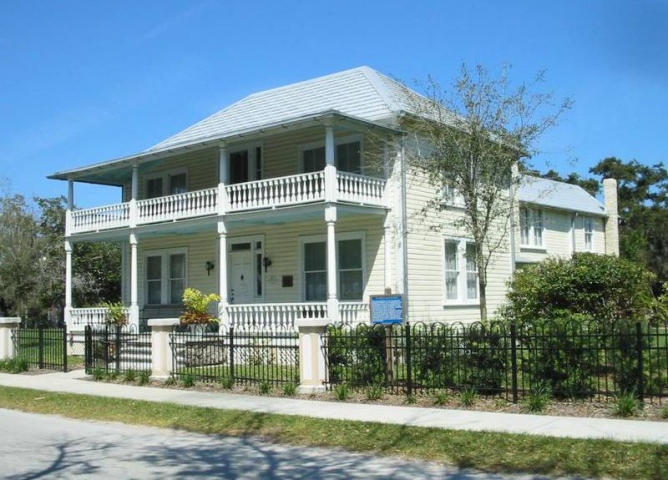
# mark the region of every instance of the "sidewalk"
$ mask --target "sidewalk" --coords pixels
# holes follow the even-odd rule
[[[632,420],[550,416],[469,411],[413,407],[313,401],[294,399],[241,395],[216,392],[203,392],[112,384],[83,380],[83,370],[67,373],[53,373],[38,375],[24,375],[0,374],[0,385],[14,387],[157,402],[167,402],[186,405],[288,415],[299,415],[319,418],[364,421],[391,424],[459,430],[517,433],[560,437],[604,439],[668,444],[668,423]]]

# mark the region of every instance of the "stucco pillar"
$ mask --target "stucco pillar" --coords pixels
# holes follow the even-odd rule
[[[605,253],[611,255],[619,256],[619,237],[617,185],[617,180],[610,178],[603,179],[603,188],[605,207],[606,212],[608,216],[605,225]]]
[[[138,242],[136,234],[132,233],[129,237],[129,241],[131,249],[130,261],[131,265],[130,272],[130,297],[129,320],[130,324],[138,326],[139,324],[138,290],[138,259],[137,246]]]
[[[152,377],[158,379],[164,379],[170,375],[173,367],[173,355],[170,343],[170,334],[174,326],[180,323],[179,318],[170,318],[168,319],[152,319],[148,321],[148,325],[151,329],[151,337]]]
[[[326,365],[323,347],[323,339],[328,319],[297,319],[296,323],[299,333],[299,355],[300,377],[300,384],[298,388],[298,392],[304,394],[325,392],[326,370]]]
[[[65,298],[64,319],[67,326],[71,327],[72,292],[72,243],[67,239],[64,244],[66,256],[66,260],[65,264],[66,268],[65,275]]]
[[[16,353],[12,337],[12,330],[20,328],[21,318],[17,317],[0,317],[0,361],[14,358]]]
[[[337,289],[337,259],[336,236],[336,231],[335,227],[337,218],[337,210],[335,206],[330,206],[325,209],[325,217],[327,228],[327,239],[326,243],[327,253],[327,316],[330,322],[334,323],[339,320],[339,315]]]
[[[229,327],[229,319],[228,310],[229,302],[228,293],[227,250],[227,229],[225,223],[221,221],[218,224],[219,250],[219,291],[218,293],[220,298],[219,305],[219,311],[220,327]]]

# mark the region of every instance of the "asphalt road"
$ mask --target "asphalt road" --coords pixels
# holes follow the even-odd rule
[[[110,423],[71,420],[59,417],[31,414],[0,409],[0,478],[13,480],[46,479],[166,479],[170,478],[265,479],[340,479],[347,478],[374,479],[450,479],[463,480],[522,479],[545,478],[526,475],[504,476],[466,471],[426,462],[414,462],[401,459],[348,453],[340,450],[277,445],[255,439],[202,435],[170,430]]]

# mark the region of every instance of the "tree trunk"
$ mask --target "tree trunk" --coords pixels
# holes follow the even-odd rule
[[[486,292],[487,279],[486,278],[486,273],[479,271],[479,301],[480,317],[483,322],[487,320]]]

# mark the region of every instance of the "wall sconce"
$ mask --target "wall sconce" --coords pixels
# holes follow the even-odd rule
[[[268,267],[272,265],[272,262],[267,256],[263,257],[263,261],[262,263],[265,269],[265,274],[267,271]]]
[[[214,263],[210,261],[207,261],[205,265],[205,267],[207,271],[207,276],[209,276],[212,269],[213,271],[214,267]]]

